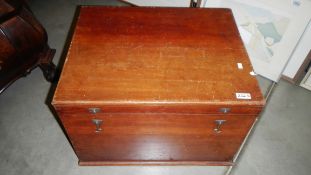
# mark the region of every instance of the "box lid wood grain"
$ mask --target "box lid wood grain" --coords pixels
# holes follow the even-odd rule
[[[250,74],[252,67],[236,26],[231,10],[225,9],[163,8],[107,7],[81,7],[80,13],[60,79],[52,103],[57,108],[65,110],[67,106],[74,106],[83,111],[85,106],[100,107],[109,112],[173,112],[196,113],[217,113],[221,108],[230,107],[232,113],[259,113],[265,103],[257,82],[256,78]]]

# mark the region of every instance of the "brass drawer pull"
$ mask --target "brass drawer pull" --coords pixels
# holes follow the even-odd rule
[[[88,111],[93,114],[95,114],[101,112],[101,109],[99,108],[88,108]]]
[[[231,108],[220,108],[219,110],[220,112],[225,114],[230,112],[231,110]]]
[[[222,125],[227,121],[225,120],[215,120],[216,127],[214,128],[214,132],[217,133],[221,133],[222,132],[221,129],[221,125]]]
[[[92,122],[95,124],[96,128],[95,132],[99,132],[103,130],[102,129],[101,126],[103,122],[103,120],[97,119],[92,119]]]

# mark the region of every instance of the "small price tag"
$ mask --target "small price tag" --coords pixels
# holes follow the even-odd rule
[[[241,69],[243,69],[243,64],[241,63],[237,63],[238,70],[239,69],[243,70]]]
[[[236,93],[236,98],[239,99],[251,99],[251,94],[249,93]]]

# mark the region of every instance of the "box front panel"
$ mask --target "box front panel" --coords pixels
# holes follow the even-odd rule
[[[209,162],[230,163],[255,119],[255,116],[217,116],[199,115],[177,114],[127,114],[87,114],[83,115],[67,114],[61,116],[61,119],[79,160],[83,162],[139,162],[136,164],[142,164],[150,162],[172,162],[176,161],[185,162]]]
[[[258,115],[262,110],[262,106],[256,104],[242,105],[236,104],[224,103],[220,105],[210,104],[186,103],[171,103],[163,104],[159,103],[147,104],[134,103],[122,104],[80,104],[58,105],[53,106],[62,114],[89,114],[91,109],[97,109],[96,114],[118,113],[172,113],[195,114],[222,115]]]

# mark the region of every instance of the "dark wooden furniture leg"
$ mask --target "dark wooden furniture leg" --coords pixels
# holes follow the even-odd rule
[[[42,54],[40,56],[39,62],[38,64],[41,69],[46,80],[52,82],[54,79],[55,81],[56,71],[56,67],[52,60],[55,54],[56,50],[54,49],[52,49],[47,46],[47,47],[46,51]]]
[[[48,81],[52,81],[55,79],[56,71],[56,66],[52,63],[52,59],[55,53],[55,49],[51,49],[47,44],[48,39],[46,31],[30,10],[27,4],[22,0],[0,0],[0,94],[16,80],[21,77],[28,75],[33,68],[39,67],[41,68],[45,77]]]

